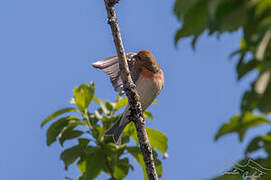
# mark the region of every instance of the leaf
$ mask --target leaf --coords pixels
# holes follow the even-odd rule
[[[261,95],[259,99],[259,102],[258,107],[261,112],[266,113],[270,113],[271,111],[271,105],[270,101],[271,97],[271,81],[269,78],[269,82],[264,92],[265,93]]]
[[[79,130],[75,130],[71,127],[70,127],[65,130],[64,131],[60,137],[59,140],[62,147],[64,142],[64,141],[73,139],[78,137],[82,135],[83,134],[85,133]]]
[[[238,49],[234,51],[229,55],[229,59],[231,59],[236,56],[242,54],[242,48],[240,49]],[[240,44],[242,44],[243,40],[243,38],[240,42]],[[241,46],[242,45],[240,45],[240,46]]]
[[[239,80],[245,75],[249,72],[253,70],[257,70],[256,69],[259,64],[259,61],[258,61],[254,59],[249,61],[250,62],[244,63],[242,59],[240,59],[238,64],[237,65],[238,80]]]
[[[265,150],[269,155],[270,157],[271,153],[271,132],[268,133],[264,136],[261,137],[263,142],[263,145],[265,146],[263,146]]]
[[[161,177],[163,172],[162,164],[161,160],[158,159],[158,154],[154,149],[153,151],[153,156],[156,169],[156,170],[158,177]]]
[[[81,158],[77,163],[77,166],[82,174],[86,171],[86,161],[84,157],[83,161]]]
[[[243,116],[239,115],[233,116],[228,123],[224,123],[216,134],[215,139],[216,140],[217,140],[222,136],[231,133],[237,133],[239,136],[239,140],[242,141],[244,136],[244,135],[249,128],[258,126],[264,124],[269,124],[270,122],[262,116],[258,115],[255,115],[251,113],[245,113]]]
[[[73,129],[80,125],[86,126],[86,123],[81,121],[76,121],[74,122],[69,122],[69,123],[62,131],[59,136],[59,141],[62,147],[63,145],[63,143],[67,140],[73,139],[82,135],[84,132],[77,130],[75,130]]]
[[[70,112],[77,112],[77,109],[73,108],[66,108],[59,110],[53,113],[46,118],[42,121],[41,126],[42,127],[50,121],[57,117],[58,116],[59,116],[65,113]]]
[[[155,163],[156,170],[158,177],[162,177],[163,171],[162,163],[161,160],[157,159],[156,158]]]
[[[245,92],[242,98],[241,106],[241,110],[244,114],[244,112],[248,112],[253,110],[257,108],[258,104],[258,97],[257,93],[253,90],[249,90]]]
[[[138,141],[136,129],[134,123],[129,123],[125,128],[123,132],[123,136],[129,136],[133,138],[136,142],[138,145],[139,143],[139,141]]]
[[[217,5],[215,9],[215,13],[210,17],[210,23],[209,25],[211,33],[217,31],[220,33],[222,33],[226,31],[230,31],[229,32],[238,30],[245,22],[249,8],[250,7],[247,0],[241,0],[237,1],[233,0],[224,0],[217,4]]]
[[[68,126],[69,123],[79,121],[79,122],[81,121],[78,117],[72,116],[69,116],[61,118],[55,122],[50,126],[49,127],[46,134],[47,138],[47,145],[50,146],[54,141],[55,143],[56,139],[60,134],[64,128]]]
[[[269,0],[263,0],[259,1],[259,2],[256,7],[256,12],[257,16],[259,16],[266,10],[271,8],[271,1]]]
[[[178,40],[184,37],[192,36],[196,36],[197,37],[204,32],[204,31],[208,24],[208,2],[206,1],[197,1],[184,15],[182,27],[178,30],[175,36],[175,45],[177,45]]]
[[[174,13],[177,17],[179,20],[183,17],[183,13],[184,14],[198,1],[200,0],[188,0],[190,1],[184,0],[176,0],[174,7]]]
[[[61,160],[64,162],[65,166],[65,170],[67,170],[69,166],[70,165],[76,161],[79,157],[84,157],[85,152],[87,145],[88,144],[90,140],[88,139],[80,139],[78,140],[79,144],[77,145],[72,147],[65,150],[61,153]]]
[[[101,141],[101,139],[104,134],[104,130],[101,126],[97,126],[93,129],[92,134],[95,139],[97,139],[97,141]]]
[[[99,104],[102,110],[106,115],[110,114],[110,113],[113,109],[113,103],[112,103],[108,101],[102,100],[96,97],[94,97],[93,100],[98,104]]]
[[[78,89],[78,87],[75,87],[73,91],[74,95],[74,99],[78,108],[79,108],[81,112],[85,112],[85,111],[88,107],[94,95],[95,91],[95,85],[92,81],[90,84],[91,85],[85,84],[86,83],[80,85]]]
[[[144,117],[149,119],[154,120],[152,113],[148,111],[144,111],[143,113]]]
[[[90,139],[83,138],[79,138],[78,141],[80,146],[84,149],[85,149],[90,141]]]
[[[126,97],[122,98],[118,98],[117,102],[116,100],[115,109],[114,107],[115,111],[116,111],[123,107],[128,105],[128,98]]]
[[[148,177],[146,172],[144,160],[140,150],[138,147],[128,147],[126,148],[128,152],[132,155],[139,164],[140,165],[144,175],[144,179],[147,180],[148,180]]]
[[[262,142],[262,137],[258,136],[258,137],[253,138],[248,145],[245,151],[245,154],[251,153],[256,151],[262,148],[263,147],[259,144]]]
[[[261,112],[266,113],[270,113],[271,111],[271,105],[270,101],[271,97],[271,83],[269,82],[266,88],[264,93],[260,98],[259,105],[258,107]]]
[[[148,136],[151,147],[155,148],[160,152],[164,154],[164,152],[165,154],[168,147],[167,140],[168,142],[167,136],[162,133],[161,131],[154,129],[150,128],[146,128],[146,129]]]
[[[76,161],[81,155],[82,151],[81,147],[78,145],[76,146],[74,146],[65,150],[61,153],[61,160],[64,162],[65,166],[65,170],[68,170],[69,165],[70,165]]]
[[[150,144],[152,148],[156,148],[159,152],[164,153],[162,154],[166,153],[166,151],[168,147],[168,141],[167,136],[162,133],[161,131],[154,129],[150,128],[146,128],[147,133]],[[131,124],[128,124],[124,131],[124,135],[127,135],[133,138],[138,145],[139,143],[139,141],[138,141],[136,129],[133,123],[129,123]]]
[[[92,148],[86,151],[87,154],[86,159],[86,165],[85,167],[86,169],[83,174],[79,179],[80,180],[90,180],[96,178],[102,171],[104,167],[105,169],[105,162],[104,157],[105,155],[101,149],[97,147],[92,147]]]
[[[122,179],[126,177],[129,171],[130,166],[128,158],[124,158],[119,160],[118,160],[117,164],[114,167],[114,177],[117,179]]]

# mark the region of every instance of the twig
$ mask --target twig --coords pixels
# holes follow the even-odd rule
[[[150,146],[145,127],[145,121],[143,115],[138,93],[137,92],[136,87],[131,77],[130,72],[128,65],[124,48],[121,37],[120,30],[118,24],[114,7],[115,4],[119,2],[119,0],[104,0],[107,12],[108,18],[108,24],[110,25],[112,32],[116,49],[118,55],[120,71],[121,71],[121,77],[124,84],[124,89],[128,98],[131,112],[130,120],[134,122],[137,132],[138,139],[140,144],[141,151],[144,158],[145,165],[147,174],[149,180],[158,180],[158,177],[156,171],[151,147]]]

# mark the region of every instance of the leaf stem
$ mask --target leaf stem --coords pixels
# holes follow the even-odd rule
[[[84,118],[86,119],[89,130],[92,130],[92,126],[89,118],[88,112],[87,108],[83,114]]]

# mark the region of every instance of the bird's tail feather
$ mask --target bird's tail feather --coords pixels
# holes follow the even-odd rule
[[[119,145],[121,144],[121,136],[124,129],[128,123],[127,122],[123,122],[122,124],[122,115],[118,120],[118,121],[114,123],[112,127],[108,129],[105,133],[105,136],[112,136],[115,143]]]

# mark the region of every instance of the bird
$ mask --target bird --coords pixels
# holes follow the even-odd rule
[[[132,79],[136,87],[143,112],[149,107],[158,95],[164,86],[164,77],[163,72],[152,53],[147,50],[142,50],[137,53],[127,53],[126,55],[129,68]],[[120,95],[124,94],[123,83],[121,77],[121,73],[119,67],[119,62],[117,56],[113,56],[98,61],[91,64],[94,68],[102,69],[110,78],[110,79],[115,91],[117,91]],[[105,136],[112,136],[115,143],[119,145],[121,144],[121,136],[124,129],[130,122],[128,118],[129,114],[130,116],[129,104],[125,109],[121,117],[114,123],[112,127],[105,132]]]

